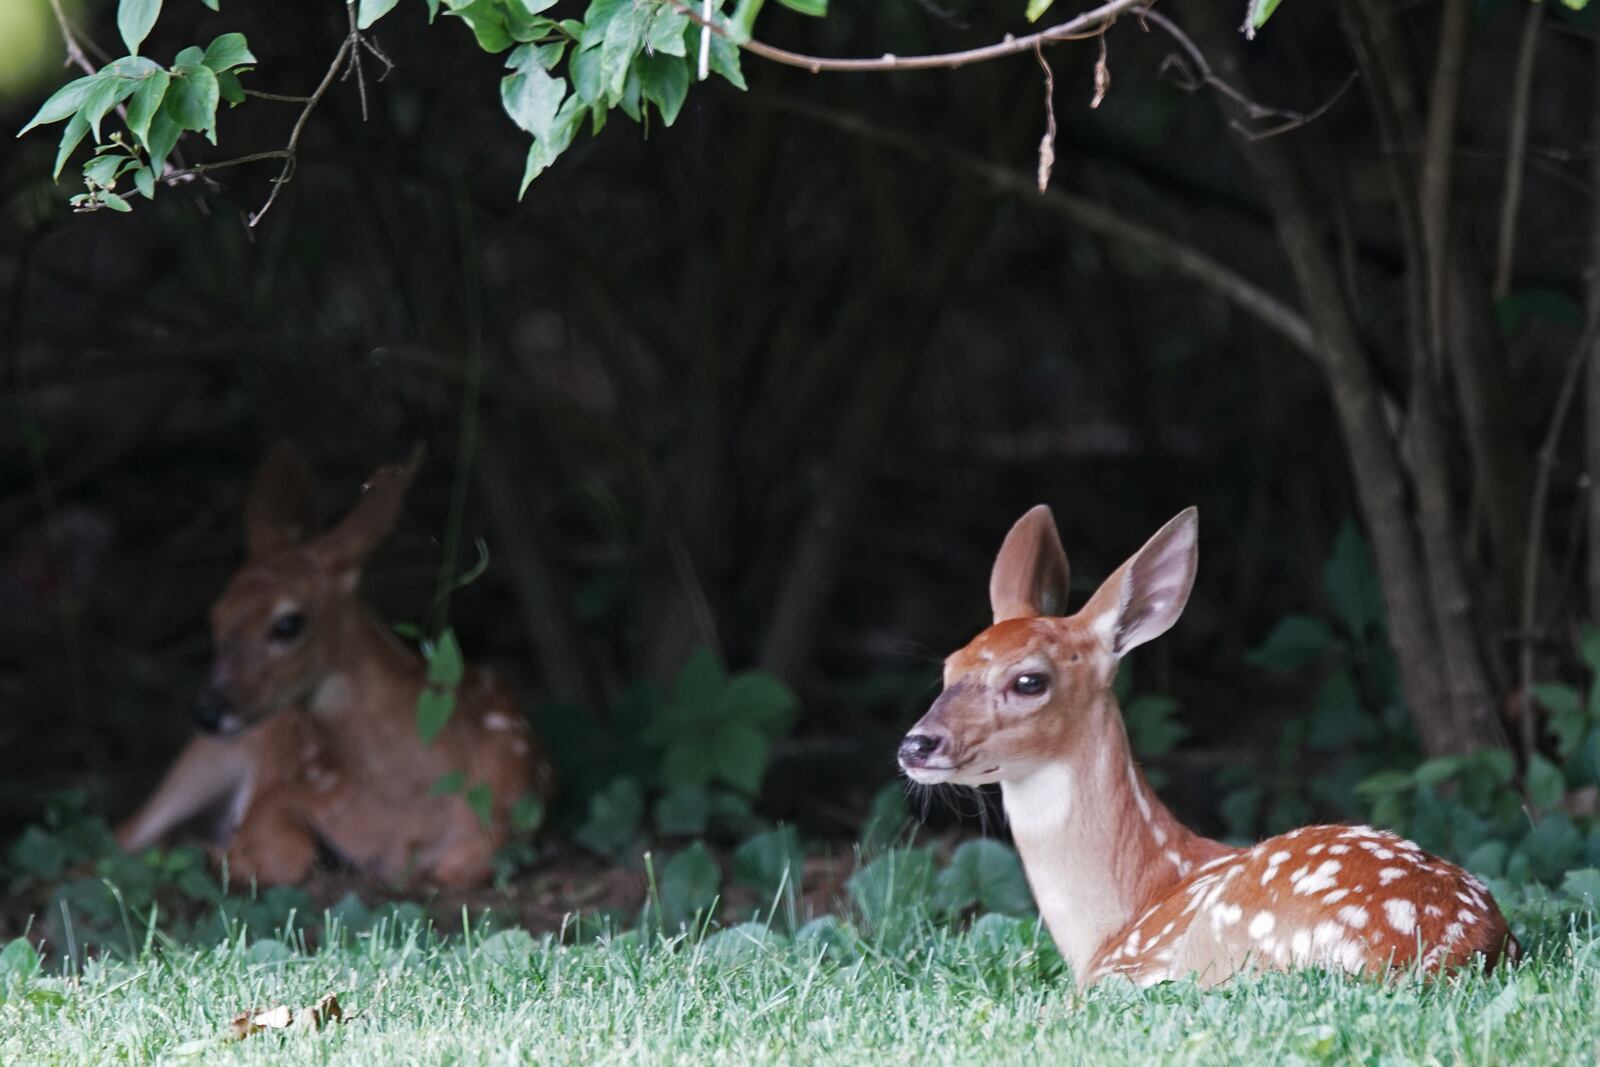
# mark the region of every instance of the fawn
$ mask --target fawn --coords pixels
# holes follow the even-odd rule
[[[426,681],[424,664],[362,601],[356,591],[363,563],[392,530],[422,454],[419,447],[404,466],[376,471],[357,505],[336,526],[318,536],[311,483],[286,443],[267,455],[246,502],[247,558],[211,609],[214,659],[194,715],[200,732],[180,754],[151,798],[116,833],[121,848],[134,852],[156,843],[177,825],[225,804],[224,847],[230,877],[276,884],[295,883],[307,876],[321,844],[363,873],[394,881],[416,874],[446,886],[469,886],[487,879],[514,803],[528,790],[546,800],[554,787],[550,766],[508,691],[486,671],[467,670],[450,721],[429,746],[419,740],[414,709]],[[468,787],[485,782],[491,790],[490,819],[482,822],[460,791],[434,796],[436,782],[453,771],[463,774]]]
[[[1120,657],[1171,628],[1188,600],[1197,569],[1197,513],[1192,507],[1175,517],[1109,577],[1076,614],[1064,617],[1069,567],[1051,513],[1038,505],[1012,527],[995,561],[989,587],[994,624],[944,662],[944,690],[899,748],[899,763],[917,783],[999,784],[1014,840],[1045,923],[1081,986],[1118,973],[1142,985],[1193,973],[1202,984],[1218,984],[1243,969],[1316,966],[1370,974],[1413,964],[1430,974],[1480,958],[1487,967],[1521,952],[1496,904],[1480,880],[1393,834],[1363,826],[1327,825],[1301,828],[1241,850],[1200,836],[1183,826],[1154,794],[1133,759],[1112,684]]]

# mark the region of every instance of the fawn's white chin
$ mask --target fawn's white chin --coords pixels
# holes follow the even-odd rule
[[[952,780],[956,771],[953,767],[909,766],[902,762],[901,767],[903,771],[911,780],[920,784],[942,784]]]

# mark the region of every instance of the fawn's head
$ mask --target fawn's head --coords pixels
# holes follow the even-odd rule
[[[316,504],[309,479],[286,442],[272,449],[256,475],[246,505],[247,558],[211,608],[214,659],[196,709],[196,724],[207,732],[233,734],[308,696],[333,668],[335,630],[344,610],[355,597],[361,569],[372,552],[391,532],[422,455],[420,446],[403,466],[380,468],[366,483],[361,500],[336,526],[318,535]]]
[[[1121,656],[1170,629],[1186,605],[1197,569],[1197,512],[1191,507],[1174,518],[1113,573],[1077,613],[1063,618],[1068,592],[1069,567],[1049,508],[1040,504],[1025,514],[1010,531],[995,561],[989,585],[994,624],[944,661],[944,691],[901,743],[898,760],[909,777],[921,783],[953,783],[973,786],[1022,778],[1046,761],[1072,753],[1083,736],[1086,714],[1110,688]]]

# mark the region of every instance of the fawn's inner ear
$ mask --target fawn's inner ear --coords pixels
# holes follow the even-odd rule
[[[1047,505],[1038,505],[1028,511],[1010,530],[997,556],[991,573],[990,594],[994,623],[1017,618],[1063,615],[1066,609],[1070,570],[1051,511]]]
[[[246,535],[247,553],[250,558],[260,558],[304,541],[316,531],[318,518],[314,491],[309,478],[288,441],[281,441],[269,452],[256,473],[246,503]]]
[[[1166,632],[1179,619],[1191,592],[1198,564],[1197,511],[1192,506],[1168,522],[1131,558],[1115,570],[1082,610],[1113,655],[1119,657]]]
[[[332,529],[317,540],[315,547],[317,554],[328,568],[352,584],[370,555],[389,535],[397,524],[405,494],[414,478],[425,450],[419,444],[404,465],[381,467],[367,480],[362,497],[351,511]]]

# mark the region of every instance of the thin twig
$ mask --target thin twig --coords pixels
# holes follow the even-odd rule
[[[805,117],[846,134],[887,146],[920,160],[966,171],[996,192],[1027,197],[1028,201],[1116,244],[1140,252],[1177,273],[1187,277],[1228,300],[1314,362],[1323,359],[1321,343],[1302,313],[1218,260],[1172,236],[1130,220],[1098,203],[1054,189],[1040,196],[1031,177],[950,145],[932,143],[904,132],[880,126],[854,114],[840,112],[799,101],[778,99],[771,105],[784,112]]]
[[[1271,119],[1282,120],[1271,126],[1253,129],[1236,119],[1229,118],[1230,126],[1247,139],[1254,141],[1267,139],[1311,123],[1331,109],[1355,83],[1359,74],[1353,72],[1329,98],[1312,111],[1304,113],[1261,104],[1215,74],[1209,63],[1193,40],[1173,22],[1158,12],[1147,9],[1139,13],[1141,22],[1154,24],[1175,41],[1187,57],[1171,54],[1161,63],[1158,74],[1175,68],[1182,78],[1179,86],[1190,93],[1208,87],[1235,102],[1251,122],[1261,122]]]
[[[1094,69],[1094,93],[1089,106],[1093,109],[1098,109],[1109,90],[1111,79],[1108,60],[1108,50],[1105,33],[1099,34],[1099,54]]]
[[[1036,57],[1045,75],[1045,88],[1046,130],[1040,142],[1038,153],[1037,182],[1039,192],[1043,193],[1047,190],[1055,161],[1055,150],[1054,146],[1057,134],[1057,123],[1053,105],[1054,89],[1053,72],[1043,53],[1042,45],[1035,44]]]
[[[59,0],[50,0],[50,6],[63,38],[68,65],[76,65],[86,73],[91,75],[97,73],[98,68],[92,63],[85,53],[81,44],[66,16]]]
[[[1592,320],[1586,328],[1569,360],[1538,457],[1538,463],[1530,507],[1528,537],[1524,559],[1520,629],[1522,634],[1519,651],[1519,680],[1524,746],[1531,752],[1536,739],[1533,735],[1534,712],[1532,698],[1534,659],[1533,636],[1537,603],[1537,579],[1539,571],[1546,503],[1555,462],[1557,445],[1580,380],[1600,341],[1600,320]]]
[[[271,192],[263,206],[251,215],[247,222],[248,227],[254,228],[274,204],[281,190],[292,178],[296,166],[299,141],[310,116],[332,84],[347,56],[354,51],[355,42],[359,40],[359,32],[352,28],[351,33],[346,36],[319,84],[310,96],[292,128],[287,144],[283,150],[284,165],[277,178],[273,180]]]
[[[874,58],[842,58],[813,56],[781,49],[756,40],[736,41],[740,48],[770,61],[815,73],[832,72],[871,72],[957,68],[975,63],[995,60],[1028,52],[1038,46],[1100,35],[1123,13],[1136,9],[1147,9],[1152,0],[1108,0],[1098,7],[1036,33],[1018,37],[1009,34],[996,44],[954,52],[904,57],[888,54]],[[702,17],[686,0],[667,0],[672,8],[700,26],[734,40],[726,28]]]
[[[1515,255],[1515,240],[1529,128],[1529,107],[1534,70],[1534,62],[1544,9],[1542,3],[1530,3],[1528,7],[1518,51],[1510,104],[1510,125],[1501,210],[1497,240],[1497,258],[1491,293],[1497,301],[1508,294]]]
[[[310,98],[305,96],[285,95],[247,88],[243,90],[246,96],[254,97],[271,101],[300,104],[306,104]]]

